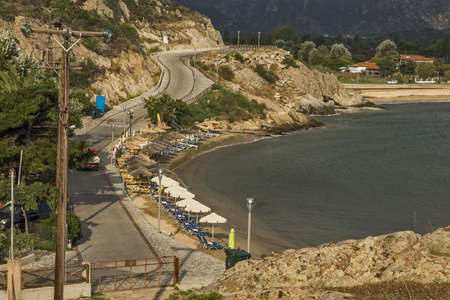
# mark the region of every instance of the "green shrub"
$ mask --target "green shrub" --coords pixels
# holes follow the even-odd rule
[[[101,72],[100,68],[89,58],[87,58],[80,63],[81,70],[71,71],[70,74],[70,84],[71,88],[85,88],[89,86],[94,80],[96,76],[100,74]]]
[[[207,294],[203,294],[203,293],[199,294],[195,293],[192,289],[187,291],[178,291],[168,297],[167,300],[219,300],[223,298],[221,294],[217,292],[212,292]]]
[[[254,101],[248,100],[244,95],[221,88],[220,85],[215,85],[212,90],[203,97],[196,103],[190,104],[188,107],[189,112],[187,117],[181,120],[181,125],[185,127],[192,126],[196,121],[201,122],[207,118],[216,118],[216,120],[221,120],[225,119],[230,122],[248,120],[256,117],[257,118],[266,119],[265,106]]]
[[[66,220],[67,228],[67,235],[68,239],[73,243],[71,244],[78,244],[82,237],[81,224],[81,220],[72,210],[67,210]],[[45,239],[51,240],[55,237],[56,233],[54,229],[57,225],[57,215],[55,212],[51,212],[48,218],[40,221],[42,230],[42,234]]]
[[[255,70],[255,71],[261,78],[265,79],[268,83],[273,84],[276,82],[276,78],[274,74],[271,72],[266,71],[266,70],[263,65],[259,64],[257,64]]]
[[[291,56],[286,56],[282,62],[284,64],[287,66],[295,68],[299,68],[299,67],[296,62],[295,58]]]
[[[14,256],[17,256],[20,252],[33,245],[38,239],[37,235],[31,234],[27,235],[19,230],[14,230]],[[10,252],[11,238],[10,240],[11,233],[9,229],[8,230],[0,232],[0,263],[4,263],[5,259],[10,256]]]
[[[196,66],[199,67],[205,71],[207,71],[211,69],[212,68],[208,65],[200,61],[196,61]],[[193,61],[192,64],[193,66]]]
[[[235,59],[240,62],[242,63],[244,60],[243,56],[238,52],[237,51],[234,55]]]
[[[162,50],[158,47],[160,46],[155,46],[147,50],[147,55],[151,56],[150,55],[150,54],[158,52],[159,52]]]
[[[232,70],[229,66],[220,66],[219,69],[219,76],[224,79],[228,81],[232,81],[234,78],[234,74]]]

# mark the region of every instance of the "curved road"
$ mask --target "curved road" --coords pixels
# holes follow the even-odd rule
[[[124,110],[119,106],[105,114],[101,119],[89,120],[82,130],[77,130],[75,139],[87,141],[91,147],[98,149],[101,160],[101,166],[99,171],[71,171],[69,175],[69,193],[72,195],[68,204],[73,206],[76,213],[82,220],[83,237],[80,243],[76,248],[79,258],[88,261],[99,261],[151,257],[168,254],[158,252],[157,247],[151,244],[132,216],[134,210],[126,207],[131,201],[127,194],[122,193],[122,182],[117,170],[111,163],[110,153],[112,138],[112,124],[115,124],[114,134],[116,143],[118,138],[124,131]],[[146,113],[143,104],[142,99],[151,95],[156,96],[165,90],[175,99],[190,97],[212,84],[212,81],[206,78],[196,70],[194,80],[194,71],[181,61],[181,56],[194,55],[194,50],[185,50],[172,52],[156,53],[155,58],[166,67],[160,87],[124,103],[127,107],[134,110],[132,128],[145,128],[145,122],[144,117]],[[125,114],[125,130],[129,130],[129,117]]]

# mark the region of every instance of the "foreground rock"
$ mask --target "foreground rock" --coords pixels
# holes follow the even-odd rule
[[[227,299],[273,299],[277,298],[310,299],[354,299],[350,294],[334,292],[340,288],[345,288],[402,280],[421,283],[450,282],[450,226],[422,236],[411,231],[406,231],[358,240],[349,240],[333,243],[328,243],[312,248],[306,248],[298,250],[288,250],[260,260],[252,260],[240,262],[225,272],[222,278],[215,283],[205,288],[205,292],[217,291]]]

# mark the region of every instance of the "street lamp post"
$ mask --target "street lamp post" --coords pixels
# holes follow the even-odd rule
[[[114,162],[114,134],[115,124],[113,124],[111,125],[112,131],[112,136],[111,151],[111,164],[115,163]]]
[[[260,46],[260,32],[258,32],[258,49]]]
[[[194,47],[194,70],[196,67],[196,47]]]
[[[125,170],[124,166],[125,156],[126,146],[124,145],[122,145],[122,171],[123,183],[122,187],[123,191],[124,194],[125,192]]]
[[[122,105],[123,111],[123,133],[125,139],[126,127],[126,119],[125,121],[126,113],[126,108],[128,108],[124,105],[123,107]]]
[[[219,77],[218,64],[218,60],[216,60],[216,83],[218,83]]]
[[[159,185],[158,190],[159,190],[158,207],[158,234],[161,233],[160,228],[160,222],[161,204],[161,185],[163,170],[161,169],[158,170]]]
[[[238,31],[238,40],[237,43],[238,41],[237,45],[239,49],[240,41],[240,31]]]
[[[131,131],[132,124],[132,120],[134,111],[132,110],[128,110],[128,112],[127,112],[129,116],[130,120],[129,131],[129,137],[133,136],[132,135],[132,129]]]
[[[248,243],[247,252],[250,253],[250,243],[251,225],[251,211],[253,206],[254,200],[253,198],[247,198],[247,205],[249,213],[248,218]]]

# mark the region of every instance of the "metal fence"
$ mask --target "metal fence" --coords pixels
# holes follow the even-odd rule
[[[179,261],[177,257],[171,256],[161,257],[123,260],[91,262],[91,278],[92,290],[100,292],[102,291],[123,290],[135,289],[152,287],[175,286],[179,281]]]
[[[55,268],[42,268],[39,269],[22,270],[22,289],[26,288],[48,286],[53,286],[55,278]],[[84,283],[89,282],[89,264],[83,264],[85,265],[66,266],[65,271],[65,284]]]

